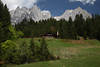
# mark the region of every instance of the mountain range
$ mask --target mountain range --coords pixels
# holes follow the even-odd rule
[[[18,7],[14,10],[10,11],[11,16],[11,20],[12,24],[16,24],[20,22],[25,18],[28,20],[33,19],[35,21],[46,20],[50,18],[53,18],[57,20],[64,19],[68,21],[70,16],[72,19],[73,20],[74,20],[76,15],[79,14],[77,15],[82,14],[84,19],[89,18],[91,18],[93,16],[85,10],[80,7],[77,8],[73,10],[67,10],[60,16],[52,17],[51,13],[49,12],[51,11],[45,10],[42,11],[37,5],[34,5],[33,7],[29,9],[30,8],[22,7],[23,8]]]
[[[68,21],[70,17],[71,17],[74,22],[76,15],[78,15],[82,14],[82,15],[84,19],[88,18],[92,18],[92,15],[85,10],[80,7],[77,8],[73,10],[66,10],[61,16],[53,17],[57,20],[64,19],[67,21]]]
[[[23,8],[18,7],[14,10],[10,11],[11,19],[12,24],[15,24],[16,22],[16,24],[20,22],[25,18],[28,20],[33,19],[34,21],[45,20],[51,18],[51,13],[49,11],[45,10],[41,11],[40,8],[39,9],[36,5],[30,9],[29,9],[25,7],[21,7]]]

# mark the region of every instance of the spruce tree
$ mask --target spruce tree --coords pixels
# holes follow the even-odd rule
[[[35,48],[34,39],[32,38],[30,42],[30,49],[32,52],[32,56],[35,56]]]
[[[11,34],[9,30],[9,25],[11,25],[10,20],[10,14],[8,10],[7,6],[2,3],[1,0],[0,1],[0,43],[5,41],[11,38],[8,36],[11,36]]]
[[[48,49],[47,44],[45,41],[45,38],[42,38],[40,49],[40,52],[41,56],[40,56],[42,61],[48,60],[50,54]]]

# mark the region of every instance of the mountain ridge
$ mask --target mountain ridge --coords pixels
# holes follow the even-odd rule
[[[33,7],[29,9],[25,7],[19,8],[21,7],[18,7],[14,10],[10,11],[11,17],[11,22],[14,24],[16,24],[20,22],[25,18],[28,20],[33,19],[35,21],[46,20],[50,18],[53,18],[59,21],[61,19],[66,19],[64,20],[68,21],[70,17],[71,17],[73,21],[75,20],[75,16],[81,14],[82,14],[84,19],[88,18],[92,18],[92,15],[85,10],[80,7],[77,8],[72,10],[65,10],[65,12],[60,16],[58,16],[52,17],[51,12],[47,10],[42,10],[36,5],[34,6]]]
[[[72,10],[67,10],[60,16],[54,17],[55,19],[59,21],[61,19],[66,19],[64,20],[68,21],[70,17],[71,17],[74,22],[76,15],[78,15],[82,14],[84,19],[88,18],[92,18],[92,15],[85,10],[80,7],[77,8]]]
[[[36,7],[38,6],[37,5],[33,6],[33,7],[29,9],[25,7],[19,8],[21,7],[18,7],[14,10],[10,11],[11,19],[12,24],[16,24],[20,22],[25,18],[28,20],[33,19],[35,21],[45,20],[51,18],[51,14],[50,11],[46,10],[41,11],[40,8]]]

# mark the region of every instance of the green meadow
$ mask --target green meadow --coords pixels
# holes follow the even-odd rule
[[[6,66],[9,67],[100,67],[100,42],[97,40],[72,40],[60,39],[50,38],[46,38],[46,42],[48,45],[48,46],[50,53],[51,53],[55,56],[59,56],[61,58],[58,60],[45,61],[41,62],[34,62],[29,64],[25,63],[27,64],[15,65],[10,64]],[[26,43],[29,44],[30,40],[30,38],[23,38],[25,39],[20,39],[15,42],[18,44],[20,44],[24,41],[28,42]],[[35,43],[36,45],[40,45],[39,40],[41,39],[39,38],[35,38]]]

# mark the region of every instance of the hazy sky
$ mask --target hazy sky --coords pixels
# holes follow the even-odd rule
[[[14,9],[18,6],[22,7],[26,7],[30,8],[35,4],[37,4],[41,10],[49,10],[52,14],[53,16],[57,16],[62,14],[62,12],[63,14],[65,10],[70,9],[74,9],[80,6],[81,7],[91,13],[100,14],[100,0],[2,0],[5,5],[6,3],[9,9],[10,10]]]

